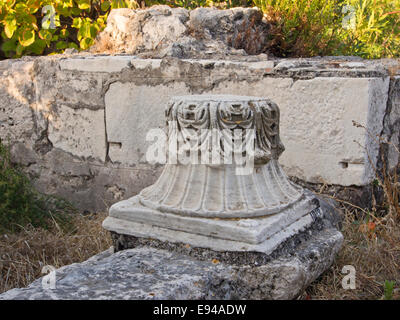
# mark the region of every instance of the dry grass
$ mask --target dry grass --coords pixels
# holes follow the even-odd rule
[[[385,280],[396,281],[395,287],[399,288],[400,282],[400,225],[391,219],[374,218],[360,222],[359,217],[365,215],[357,211],[351,211],[344,207],[345,213],[345,220],[343,225],[344,243],[343,247],[330,270],[324,274],[308,288],[302,297],[304,299],[382,299],[384,292],[384,286]],[[353,265],[356,271],[356,289],[343,289],[341,281],[345,275],[341,272],[344,265]],[[396,288],[393,297],[399,299],[400,295],[396,295]]]
[[[400,195],[399,184],[400,165],[388,174],[385,164],[380,175],[375,168],[377,186],[383,191],[383,203],[377,204],[373,196],[372,210],[368,210],[353,206],[346,203],[343,208],[345,214],[343,226],[344,242],[343,247],[331,269],[316,282],[308,288],[302,298],[311,299],[384,299],[385,281],[395,281],[392,299],[400,299],[400,214],[399,199]],[[341,269],[346,265],[353,265],[356,271],[356,289],[343,289],[341,282],[344,276]],[[358,123],[354,125],[361,127]],[[395,147],[398,153],[400,151]]]
[[[106,215],[104,214],[98,214],[87,216],[78,215],[73,218],[74,231],[66,233],[61,231],[56,224],[51,230],[37,229],[28,227],[18,234],[6,234],[0,235],[0,293],[16,287],[24,287],[28,285],[36,279],[42,276],[41,272],[43,265],[51,265],[57,268],[72,263],[81,262],[98,253],[107,249],[112,245],[109,233],[100,226]]]

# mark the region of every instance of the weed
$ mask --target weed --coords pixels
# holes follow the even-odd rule
[[[20,168],[11,162],[11,156],[8,146],[4,145],[0,139],[0,233],[11,232],[16,232],[29,225],[36,227],[46,228],[54,222],[61,228],[69,228],[70,213],[74,211],[73,207],[66,201],[55,197],[46,196],[39,193],[34,189],[28,177],[24,174]]]

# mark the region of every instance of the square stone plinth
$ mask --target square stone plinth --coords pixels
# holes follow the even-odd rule
[[[194,247],[207,248],[218,251],[254,251],[269,254],[287,239],[310,226],[313,222],[313,214],[319,210],[313,201],[314,197],[307,194],[299,201],[279,213],[255,218],[229,219],[207,218],[192,217],[157,211],[141,205],[137,196],[117,203],[110,208],[110,215],[103,223],[103,227],[108,230],[119,234],[171,242],[188,244]]]

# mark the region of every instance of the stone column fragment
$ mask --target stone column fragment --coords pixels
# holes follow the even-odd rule
[[[156,183],[142,190],[138,195],[115,204],[110,209],[109,216],[103,223],[104,228],[120,235],[154,239],[176,243],[182,243],[197,247],[220,251],[253,251],[270,254],[285,240],[310,226],[313,222],[315,213],[320,213],[319,202],[312,194],[289,180],[278,163],[278,159],[284,149],[279,137],[279,107],[269,99],[257,97],[217,95],[175,96],[167,105],[166,114],[168,137],[167,153],[168,161]]]

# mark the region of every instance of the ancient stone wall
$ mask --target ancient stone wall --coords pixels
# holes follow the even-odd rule
[[[84,210],[103,210],[115,202],[133,195],[154,182],[162,166],[147,164],[145,156],[147,149],[155,141],[146,141],[146,134],[150,128],[164,128],[164,109],[166,101],[173,95],[202,94],[235,94],[267,97],[277,103],[281,111],[281,138],[286,150],[279,160],[289,175],[310,183],[323,183],[345,186],[365,186],[374,179],[374,167],[380,167],[382,152],[392,168],[398,161],[398,154],[390,144],[380,149],[376,136],[381,135],[395,145],[399,144],[400,77],[398,62],[391,60],[368,61],[356,58],[266,59],[264,55],[243,57],[239,60],[181,59],[173,57],[158,59],[143,59],[128,55],[96,55],[85,54],[7,60],[0,62],[0,138],[11,144],[14,161],[20,163],[33,178],[40,191],[65,197]],[[369,132],[353,125],[353,120],[365,126]]]

